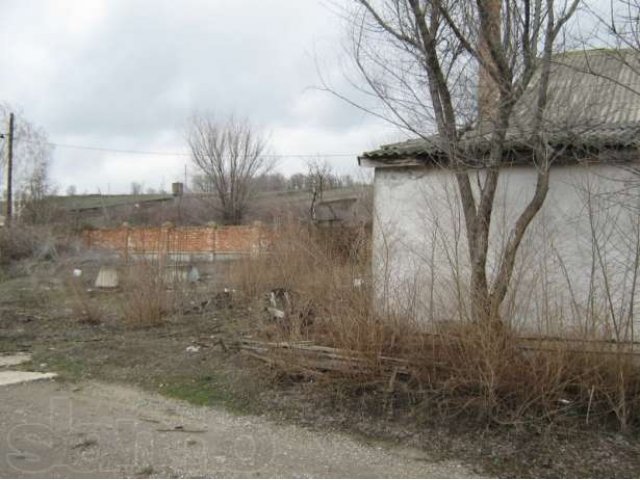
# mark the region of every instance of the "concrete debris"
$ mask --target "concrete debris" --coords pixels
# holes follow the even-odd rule
[[[173,265],[167,266],[164,272],[164,278],[166,282],[171,283],[180,283],[188,281],[189,273],[189,266],[182,264],[177,265]]]
[[[183,282],[192,283],[197,283],[201,277],[199,271],[196,266],[187,264],[178,264],[174,265],[168,266],[165,272],[165,280],[170,283],[179,283]]]
[[[198,270],[196,266],[191,266],[188,272],[187,277],[187,281],[190,283],[197,283],[200,279],[200,275]]]
[[[52,373],[33,372],[25,371],[0,371],[0,387],[34,381],[38,380],[51,379],[55,378],[58,374]]]
[[[272,320],[281,320],[285,318],[285,312],[282,310],[272,307],[267,307],[267,310],[271,316]]]
[[[117,269],[113,267],[101,267],[95,282],[95,288],[111,289],[119,287],[119,277]]]
[[[187,347],[186,350],[189,353],[196,353],[200,351],[200,347],[199,346],[195,346],[191,345]]]
[[[24,353],[17,353],[10,355],[0,355],[0,367],[4,367],[13,366],[28,362],[31,358],[30,354]]]
[[[274,288],[269,293],[269,301],[272,307],[281,309],[286,310],[291,308],[291,301],[289,292],[283,288]]]

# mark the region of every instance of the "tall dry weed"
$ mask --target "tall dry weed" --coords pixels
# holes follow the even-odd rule
[[[168,284],[163,266],[160,262],[142,260],[131,264],[124,275],[123,282],[124,297],[122,306],[124,322],[133,327],[145,327],[161,325],[165,320],[165,316],[171,311],[173,304],[173,293],[168,291]]]
[[[69,295],[71,306],[72,314],[75,319],[81,323],[92,325],[97,325],[103,322],[105,314],[104,310],[101,304],[90,296],[82,278],[78,277],[72,277],[67,282],[67,288]]]
[[[291,295],[291,306],[285,320],[264,320],[262,333],[265,338],[281,342],[309,340],[316,344],[356,352],[364,361],[362,369],[342,372],[324,372],[321,384],[348,381],[354,392],[365,388],[377,390],[385,398],[406,398],[432,412],[466,416],[499,423],[520,424],[550,422],[606,423],[612,420],[624,430],[640,423],[640,375],[632,344],[620,344],[602,349],[604,339],[593,335],[569,340],[540,338],[527,341],[507,316],[487,324],[475,322],[466,315],[455,315],[456,320],[426,324],[409,315],[402,315],[373,308],[368,241],[367,235],[332,238],[330,233],[295,224],[280,229],[268,254],[240,262],[234,272],[236,283],[244,292],[264,302],[266,293],[274,289],[284,289]],[[383,367],[381,360],[384,356],[400,359],[408,366],[399,374]]]

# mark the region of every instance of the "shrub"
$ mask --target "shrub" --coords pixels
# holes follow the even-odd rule
[[[0,264],[6,265],[10,263],[31,258],[42,258],[52,254],[50,253],[55,250],[53,238],[49,229],[42,227],[11,226],[9,227],[0,227]]]
[[[70,293],[71,305],[73,317],[81,323],[96,325],[102,323],[104,316],[104,312],[102,306],[96,301],[89,296],[81,278],[71,278],[68,283],[68,289]]]
[[[264,299],[272,290],[286,292],[288,299],[280,306],[287,310],[289,330],[292,334],[298,334],[310,326],[316,317],[326,316],[337,308],[345,308],[368,311],[368,294],[363,286],[369,279],[368,245],[365,233],[348,231],[349,236],[362,240],[351,243],[347,248],[340,237],[347,234],[344,230],[334,238],[316,227],[297,224],[288,224],[279,229],[268,253],[239,261],[232,269],[232,279],[239,289],[250,297]]]
[[[162,265],[158,262],[141,261],[130,265],[123,279],[124,296],[122,305],[124,322],[133,327],[143,327],[156,326],[163,323],[166,315],[171,309],[171,296],[167,291],[167,285]]]

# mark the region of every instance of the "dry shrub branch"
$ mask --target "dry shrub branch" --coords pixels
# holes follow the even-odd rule
[[[157,261],[140,260],[129,265],[123,280],[124,297],[123,306],[123,318],[126,324],[132,327],[145,327],[161,325],[165,321],[165,317],[172,309],[175,291],[168,291],[169,284],[167,280],[166,270],[161,262]]]
[[[459,415],[483,421],[514,424],[547,423],[616,424],[624,430],[639,424],[640,377],[633,343],[608,343],[592,335],[567,341],[548,338],[524,339],[505,317],[497,328],[497,322],[474,322],[461,315],[461,320],[425,325],[411,316],[380,312],[373,308],[368,235],[364,232],[326,231],[294,224],[281,228],[268,254],[240,262],[234,272],[236,282],[241,291],[268,306],[276,297],[286,316],[276,319],[264,311],[257,335],[271,345],[302,345],[296,350],[278,348],[271,352],[272,365],[288,374],[318,378],[316,384],[331,387],[347,385],[353,395],[365,393],[384,399],[377,404],[420,405],[428,414]],[[306,347],[309,343],[327,348]],[[325,363],[317,361],[322,353]]]
[[[36,259],[40,260],[55,253],[55,240],[50,228],[19,225],[13,225],[0,228],[0,265],[6,265],[12,262],[30,259]]]
[[[104,310],[100,302],[90,296],[82,279],[78,277],[72,277],[67,282],[67,289],[69,293],[73,318],[81,323],[85,323],[91,325],[98,325],[104,320],[105,314]]]

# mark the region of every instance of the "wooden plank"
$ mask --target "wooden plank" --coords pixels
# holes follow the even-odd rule
[[[256,358],[268,362],[277,359],[278,363],[287,365],[294,364],[303,365],[307,368],[345,372],[363,372],[372,368],[369,360],[356,352],[314,345],[300,345],[288,343],[262,342],[254,340],[241,339],[240,349],[249,352]],[[407,368],[408,362],[405,360],[378,356],[375,360],[381,368],[403,374],[410,374]]]
[[[394,379],[397,374],[410,375],[412,362],[406,359],[379,355],[372,358],[358,352],[311,344],[307,340],[303,343],[291,342],[266,342],[250,339],[240,339],[240,349],[245,351],[255,358],[276,365],[284,369],[301,369],[308,373],[312,371],[334,371],[344,373],[365,373],[374,371],[378,369],[389,372]],[[577,348],[576,342],[564,342],[560,340],[543,340],[532,342],[528,339],[515,347],[520,350],[531,352],[554,352],[560,349],[552,348],[554,344],[565,351],[578,354],[633,355],[640,355],[640,351],[627,351],[628,346],[623,346],[613,343],[605,342],[597,344],[600,348],[593,348],[594,343],[586,344],[592,349]],[[430,364],[439,368],[447,366],[434,364]]]

